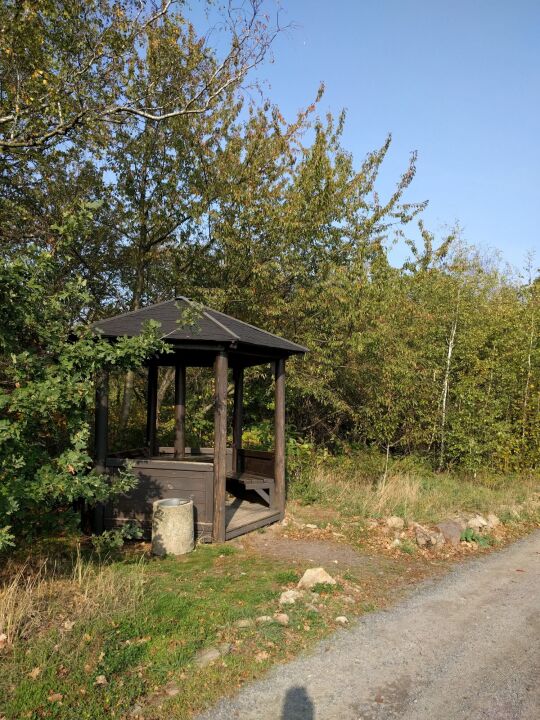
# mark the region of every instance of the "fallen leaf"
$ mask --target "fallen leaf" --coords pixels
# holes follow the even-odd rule
[[[103,675],[98,675],[100,676],[97,676],[94,684],[103,686],[108,684],[107,678]]]
[[[35,680],[38,678],[42,671],[40,667],[38,666],[31,671],[28,675],[31,679]]]
[[[75,624],[75,621],[68,620],[63,623],[63,628],[67,631],[71,631],[73,628]]]
[[[52,703],[53,702],[59,702],[63,699],[63,695],[60,693],[51,693],[48,697],[48,701]]]
[[[269,658],[269,654],[265,651],[260,651],[262,652],[257,653],[255,657],[256,662],[262,662],[267,659]]]

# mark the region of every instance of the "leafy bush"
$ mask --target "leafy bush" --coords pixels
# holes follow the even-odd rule
[[[115,345],[97,338],[89,327],[80,323],[89,300],[84,281],[79,278],[66,281],[62,276],[52,253],[29,249],[27,254],[10,261],[0,259],[0,305],[3,309],[0,324],[0,551],[13,543],[15,535],[49,522],[51,513],[70,511],[76,501],[100,502],[133,486],[134,478],[126,472],[112,479],[92,471],[92,459],[89,451],[94,400],[94,377],[101,369],[134,367],[141,364],[148,355],[163,346],[157,339],[155,324],[138,338],[122,338]]]
[[[142,530],[137,524],[129,522],[117,529],[106,531],[99,535],[92,536],[92,544],[97,553],[101,556],[112,553],[120,549],[124,544],[126,540],[140,539],[142,536]]]

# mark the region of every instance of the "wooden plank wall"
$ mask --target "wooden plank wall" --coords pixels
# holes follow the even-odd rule
[[[151,534],[152,504],[155,500],[176,497],[192,498],[194,506],[194,522],[197,536],[210,538],[213,518],[213,466],[209,463],[200,462],[184,463],[147,459],[137,459],[132,462],[133,471],[139,479],[137,486],[129,493],[116,499],[105,507],[105,529],[111,529],[131,520],[138,520],[147,538]],[[109,458],[108,464],[112,471],[121,464]]]
[[[239,471],[261,475],[268,478],[275,478],[274,456],[274,452],[244,449],[238,449]]]

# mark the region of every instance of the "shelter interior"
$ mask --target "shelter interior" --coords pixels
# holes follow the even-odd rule
[[[277,521],[283,517],[285,505],[285,361],[289,356],[306,352],[306,348],[214,310],[194,304],[185,297],[172,300],[95,323],[95,330],[113,342],[117,337],[139,335],[148,319],[160,322],[160,334],[171,350],[148,359],[146,443],[144,447],[108,453],[108,375],[102,372],[96,386],[95,466],[99,471],[113,473],[129,462],[139,482],[133,491],[102,507],[97,517],[97,529],[110,529],[136,519],[147,536],[151,529],[153,500],[172,497],[185,497],[193,499],[195,531],[200,540],[221,542]],[[272,363],[274,380],[274,448],[268,451],[253,450],[242,447],[244,372],[248,366]],[[186,367],[214,367],[214,446],[206,448],[186,448],[185,414],[186,410]],[[158,370],[162,366],[174,366],[174,445],[170,447],[159,446],[156,435]],[[229,370],[233,380],[232,445],[227,448],[227,393]]]

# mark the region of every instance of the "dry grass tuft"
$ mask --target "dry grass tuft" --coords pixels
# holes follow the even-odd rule
[[[478,512],[488,512],[534,520],[540,517],[539,493],[540,489],[540,475],[533,473],[509,476],[493,475],[459,475],[448,472],[440,474],[420,465],[395,463],[385,478],[381,473],[365,472],[369,462],[360,455],[358,457],[317,462],[304,469],[302,475],[292,483],[292,497],[304,503],[330,506],[346,515],[357,515],[367,517],[378,517],[398,515],[408,520],[433,522],[463,511]]]
[[[36,635],[54,626],[60,626],[67,621],[74,624],[82,615],[86,618],[101,613],[111,612],[120,607],[127,608],[141,598],[145,580],[145,563],[143,558],[129,568],[129,572],[119,572],[118,568],[104,563],[94,557],[85,560],[78,549],[70,567],[62,570],[54,563],[44,559],[37,567],[29,561],[16,568],[12,567],[8,578],[0,588],[0,636],[5,646],[11,646],[19,639]]]

